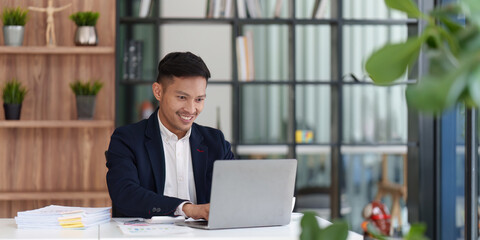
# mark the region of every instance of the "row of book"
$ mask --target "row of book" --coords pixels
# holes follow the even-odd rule
[[[253,52],[254,54],[253,45],[253,34],[251,31],[247,31],[244,35],[238,36],[236,38],[236,43],[237,65],[238,77],[239,81],[253,81],[255,77],[254,68],[254,59]]]
[[[207,5],[206,18],[232,18],[234,15],[233,0],[208,0]],[[263,18],[261,3],[260,5],[260,0],[236,0],[236,4],[239,18]],[[277,0],[274,15],[275,18],[279,18],[280,16],[283,0]]]
[[[22,229],[83,229],[111,221],[110,207],[98,208],[72,207],[53,205],[49,206],[33,210],[31,210],[18,212],[15,220],[18,228]]]
[[[238,18],[264,18],[262,8],[259,0],[207,0],[206,17],[209,18],[232,18],[234,15],[234,1],[236,1],[237,10],[238,14]],[[312,13],[312,18],[315,19],[324,18],[327,6],[327,0],[315,0],[315,1]],[[152,0],[141,0],[139,10],[139,17],[147,17],[151,15],[153,5]],[[281,13],[283,5],[285,0],[276,0],[273,16],[275,18],[280,18]]]
[[[232,2],[235,0],[207,0],[207,9],[206,18],[232,18],[234,15],[234,11]],[[238,13],[238,18],[261,18],[265,17],[263,13],[261,5],[259,0],[236,0],[237,11]],[[325,17],[327,6],[327,0],[316,0],[313,8],[312,15],[312,19],[320,19]],[[284,0],[277,0],[275,4],[273,16],[275,18],[280,18]]]

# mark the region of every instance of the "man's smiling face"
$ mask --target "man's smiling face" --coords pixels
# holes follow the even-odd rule
[[[173,76],[171,80],[164,84],[154,83],[153,88],[154,94],[159,103],[159,108],[158,115],[163,125],[180,139],[182,138],[191,127],[194,121],[203,109],[206,96],[206,90],[207,82],[205,78],[200,76],[190,77],[177,77]]]

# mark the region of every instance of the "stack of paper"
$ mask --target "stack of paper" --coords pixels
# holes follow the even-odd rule
[[[98,208],[71,207],[52,205],[38,209],[20,212],[17,213],[15,220],[18,228],[22,229],[25,228],[58,229],[66,228],[73,229],[82,229],[103,223],[109,222],[111,218],[110,213],[110,207]]]

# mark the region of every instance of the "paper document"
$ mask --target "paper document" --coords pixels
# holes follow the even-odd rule
[[[66,228],[71,229],[82,229],[104,223],[109,222],[111,218],[110,215],[110,207],[100,208],[70,207],[66,206],[51,205],[46,207],[33,210],[18,212],[15,220],[18,228],[58,229]]]
[[[171,224],[149,224],[144,226],[128,225],[123,225],[119,224],[118,226],[123,234],[127,235],[148,236],[160,236],[168,234],[173,234],[186,233],[192,231],[192,228],[178,226]]]

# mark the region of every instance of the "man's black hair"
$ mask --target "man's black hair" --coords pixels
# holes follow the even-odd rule
[[[190,52],[173,52],[168,54],[159,62],[158,66],[158,70],[157,83],[170,83],[173,78],[173,76],[178,77],[198,77],[196,76],[204,77],[207,81],[211,77],[210,72],[203,60],[198,56]]]

